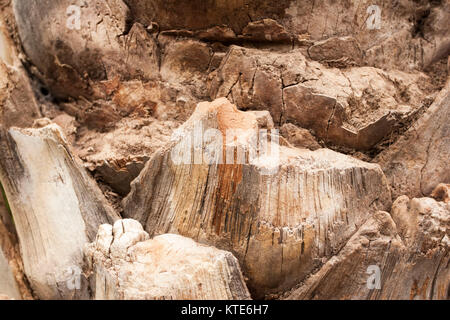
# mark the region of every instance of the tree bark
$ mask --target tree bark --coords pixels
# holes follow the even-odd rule
[[[246,0],[0,0],[0,182],[6,197],[0,204],[0,298],[35,299],[213,299],[281,298],[296,299],[449,299],[449,136],[450,1],[405,0],[377,4],[372,1]],[[370,283],[380,270],[380,282]]]
[[[0,295],[5,295],[12,299],[18,300],[27,299],[25,300],[33,299],[33,296],[23,270],[23,264],[18,245],[15,236],[9,232],[0,219]],[[1,204],[0,209],[1,211]]]
[[[172,234],[161,235],[151,240],[138,221],[128,219],[118,221],[113,225],[101,225],[96,241],[87,248],[87,258],[90,262],[95,284],[95,298],[103,300],[144,300],[202,300],[206,299],[223,300],[248,300],[250,296],[241,273],[238,261],[231,253],[195,243],[193,240]]]
[[[98,226],[103,223],[110,223],[119,218],[108,205],[101,192],[70,152],[59,127],[55,125],[50,125],[40,129],[0,129],[0,179],[4,187],[12,212],[18,236],[26,274],[34,291],[43,299],[70,298],[88,298],[87,282],[83,281],[82,286],[73,290],[67,288],[66,283],[70,278],[67,274],[70,270],[77,271],[82,267],[84,245],[95,238]]]
[[[239,111],[225,97],[210,103],[201,103],[191,118],[178,130],[173,142],[152,157],[140,175],[132,184],[132,191],[123,201],[125,216],[140,221],[151,236],[166,233],[177,233],[234,253],[242,265],[244,273],[249,279],[249,286],[256,298],[287,289],[303,279],[315,268],[321,264],[321,259],[338,251],[370,215],[380,209],[387,209],[390,205],[390,194],[386,179],[378,165],[365,163],[322,148],[314,152],[281,146],[274,139],[271,145],[271,154],[251,143],[251,135],[258,132],[258,122],[254,114]],[[253,149],[258,149],[259,155],[250,162],[246,160]],[[230,134],[232,130],[244,130],[237,134],[237,142]],[[244,155],[241,162],[233,156],[240,153]],[[221,150],[210,155],[207,150]],[[211,129],[215,129],[215,134],[211,138]],[[274,151],[279,148],[279,155]]]
[[[410,199],[406,196],[402,196],[393,203],[392,216],[385,212],[379,212],[369,219],[349,241],[339,254],[333,257],[316,273],[310,276],[304,284],[287,295],[286,299],[362,299],[429,300],[448,300],[448,291],[450,287],[449,248],[450,244],[448,235],[449,223],[449,203],[438,202],[430,198],[418,198]],[[368,275],[378,270],[379,284],[370,281]]]

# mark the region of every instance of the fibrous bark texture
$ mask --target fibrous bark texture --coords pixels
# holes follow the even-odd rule
[[[314,130],[316,136],[328,143],[358,150],[367,150],[373,148],[376,144],[390,135],[403,123],[408,122],[427,101],[426,95],[420,88],[420,83],[425,75],[393,71],[388,72],[372,67],[355,67],[342,70],[334,68],[327,68],[317,62],[308,61],[299,48],[285,53],[274,53],[261,50],[247,49],[232,46],[217,70],[210,74],[210,94],[212,98],[226,96],[241,109],[258,109],[269,110],[277,123],[293,122],[305,128]]]
[[[450,184],[450,81],[446,86],[439,94],[432,105],[427,111],[396,143],[379,155],[376,161],[379,162],[391,183],[394,196],[406,195],[413,197],[419,197],[425,195],[429,195],[436,186],[441,182]]]
[[[254,114],[239,111],[225,97],[210,103],[201,103],[191,118],[179,129],[173,142],[156,153],[149,161],[139,177],[132,184],[132,191],[124,201],[124,215],[142,222],[150,235],[175,232],[232,251],[238,257],[249,280],[249,287],[259,296],[286,288],[301,280],[319,264],[321,259],[338,251],[370,214],[378,209],[389,207],[390,195],[386,179],[379,167],[324,149],[313,152],[281,146],[272,140],[268,149],[260,148],[253,159],[248,160],[253,152],[251,142],[251,133],[258,134],[258,123]],[[199,155],[194,150],[201,150],[200,157],[191,163],[191,158]],[[220,150],[211,155],[208,150]],[[231,136],[234,129],[236,136]]]
[[[16,299],[246,299],[250,298],[327,299],[449,299],[448,240],[450,165],[450,79],[450,1],[413,0],[391,1],[278,0],[0,0],[0,298]]]
[[[237,260],[231,253],[196,243],[191,239],[172,234],[161,235],[149,240],[149,236],[143,229],[142,225],[134,220],[127,219],[118,221],[113,225],[101,225],[96,240],[87,249],[87,256],[94,274],[96,299],[121,300],[140,299],[153,300],[178,300],[182,299],[193,300],[213,299],[220,300],[244,300],[250,298]]]
[[[0,116],[0,124],[7,126],[29,127],[33,124],[33,120],[41,116],[41,113],[29,79],[19,57],[19,52],[14,43],[8,31],[8,25],[6,24],[5,13],[0,14],[3,19],[0,22]]]
[[[98,188],[70,152],[59,128],[53,124],[40,129],[0,129],[0,177],[13,214],[15,225],[20,242],[20,248],[24,262],[25,272],[33,289],[42,298],[69,298],[77,295],[87,298],[86,282],[74,292],[64,284],[68,280],[67,271],[81,269],[83,258],[83,245],[94,239],[99,225],[106,222],[112,222],[117,216],[107,204]]]
[[[23,265],[16,239],[5,227],[0,219],[0,295],[4,295],[11,299],[19,300],[24,299],[32,299],[33,297],[28,285],[26,277],[24,276]],[[2,209],[0,203],[0,210]]]
[[[392,218],[387,212],[378,212],[371,217],[348,242],[339,254],[330,259],[318,272],[314,274],[302,285],[287,295],[286,299],[443,299],[447,299],[450,286],[449,249],[450,243],[449,222],[449,204],[437,201],[431,198],[416,198],[410,199],[406,196],[401,196],[394,202],[392,210]],[[368,273],[370,266],[376,266],[381,272],[380,277],[379,290],[373,290],[368,284]]]

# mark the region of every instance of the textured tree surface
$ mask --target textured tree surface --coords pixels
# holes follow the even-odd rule
[[[406,196],[402,196],[395,201],[392,208],[392,216],[385,212],[379,212],[370,217],[366,222],[348,242],[338,255],[333,257],[316,273],[312,275],[304,284],[287,295],[287,299],[423,299],[448,299],[448,289],[450,285],[449,255],[450,239],[448,235],[449,219],[449,203],[439,202],[431,198],[416,198],[410,199]],[[366,271],[369,265],[378,265],[382,273],[380,290],[368,290],[366,283],[367,275]]]
[[[65,272],[72,267],[82,267],[84,245],[95,238],[97,228],[102,223],[111,222],[118,217],[109,206],[98,188],[82,169],[68,150],[59,128],[53,124],[40,129],[6,130],[0,127],[0,175],[13,216],[15,225],[20,242],[25,272],[33,289],[41,298],[69,298],[74,294],[59,287],[59,283],[65,281]],[[86,285],[77,293],[86,298]]]
[[[8,231],[0,220],[0,292],[4,295],[11,299],[31,299],[33,298],[26,279],[23,272],[23,265],[15,237]]]
[[[320,264],[320,259],[339,250],[348,239],[371,213],[390,205],[390,195],[386,180],[380,168],[326,149],[312,151],[279,146],[280,163],[273,167],[273,152],[261,153],[248,163],[240,164],[235,154],[249,154],[251,137],[240,136],[236,141],[226,141],[227,130],[259,129],[255,114],[240,111],[223,97],[211,103],[200,103],[190,119],[177,132],[178,138],[155,154],[149,161],[139,177],[133,182],[131,192],[124,200],[124,215],[142,222],[150,235],[175,232],[234,252],[242,264],[243,268],[250,280],[249,285],[258,296],[289,287],[301,280],[314,268]],[[209,129],[217,129],[217,135],[203,142],[201,149],[219,149],[216,159],[206,162],[205,157],[196,164],[177,163],[182,159],[195,157],[196,126],[202,127],[204,136]],[[227,161],[231,153],[234,164]],[[196,181],[194,186],[189,181]]]
[[[392,189],[395,196],[399,196],[405,194],[412,197],[416,197],[424,195],[429,195],[439,182],[450,182],[449,162],[450,156],[450,82],[448,82],[445,88],[441,91],[425,114],[393,145],[388,149],[382,152],[376,160],[383,168],[391,183]]]
[[[261,51],[232,46],[219,68],[210,75],[210,93],[212,98],[224,96],[235,102],[240,109],[260,109],[269,110],[277,123],[291,122],[304,128],[314,130],[318,138],[335,145],[349,147],[359,150],[367,150],[372,148],[379,142],[394,132],[401,122],[408,122],[426,101],[426,96],[420,88],[421,75],[397,71],[386,71],[371,67],[357,67],[344,69],[328,68],[315,61],[308,61],[300,49],[295,49],[285,53]],[[375,102],[377,107],[373,108]]]
[[[95,298],[103,300],[130,299],[179,300],[183,299],[192,300],[213,299],[220,300],[245,300],[250,298],[237,260],[231,253],[195,243],[192,239],[186,238],[173,234],[165,234],[149,240],[149,236],[143,229],[142,225],[136,221],[128,219],[118,221],[113,225],[101,225],[96,241],[87,248],[87,257],[93,270],[95,280]]]
[[[397,1],[261,0],[0,0],[0,299],[434,299],[450,299],[449,249],[450,149],[450,1],[408,0]]]

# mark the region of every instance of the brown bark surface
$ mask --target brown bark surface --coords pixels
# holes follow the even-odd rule
[[[449,299],[449,277],[450,91],[450,1],[406,0],[402,1],[266,0],[75,0],[0,0],[0,184],[3,190],[0,201],[0,296],[15,299],[263,299]],[[158,270],[173,262],[171,274],[161,278]],[[367,279],[375,279],[380,286],[371,287]],[[230,141],[227,132],[235,130]]]

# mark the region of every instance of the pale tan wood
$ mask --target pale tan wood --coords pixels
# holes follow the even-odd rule
[[[19,248],[14,235],[9,232],[0,219],[0,295],[4,295],[16,300],[27,299],[25,300],[33,299],[33,296],[23,270],[23,263],[19,252]],[[0,209],[1,211],[1,204]]]
[[[311,299],[356,299],[447,300],[450,287],[450,207],[449,203],[439,202],[430,198],[416,198],[410,199],[406,196],[401,196],[394,202],[391,215],[386,212],[378,212],[365,223],[338,254],[330,259],[319,271],[313,274],[299,287],[286,295],[286,299],[296,300]],[[376,267],[379,271],[379,287],[371,287],[367,285],[373,283],[369,277],[373,273],[370,268]]]
[[[124,216],[140,221],[151,236],[166,233],[177,233],[231,252],[238,258],[245,274],[249,279],[248,285],[256,297],[290,288],[322,264],[321,260],[339,251],[370,215],[380,209],[388,209],[390,204],[390,194],[386,179],[378,165],[363,162],[327,149],[313,151],[280,146],[278,165],[272,167],[272,160],[262,155],[252,163],[239,164],[177,163],[174,158],[193,153],[192,159],[208,149],[220,154],[225,146],[225,130],[230,129],[258,130],[258,121],[254,114],[239,111],[225,97],[210,103],[200,103],[193,115],[174,136],[172,143],[155,154],[132,185],[132,192],[123,200]],[[205,132],[209,129],[217,129],[223,133],[223,138],[211,139],[196,151],[188,140],[199,126]],[[248,133],[243,133],[236,144],[237,150],[249,148]]]
[[[42,299],[73,298],[88,298],[87,282],[81,277],[81,287],[74,291],[66,285],[70,277],[69,273],[82,269],[84,244],[94,239],[99,224],[113,222],[118,216],[109,206],[97,186],[70,152],[60,129],[57,125],[52,124],[40,129],[0,129],[0,179],[6,193],[13,215],[24,263],[25,272],[36,295]]]
[[[143,229],[141,224],[134,220],[127,219],[118,221],[113,225],[101,225],[96,241],[87,247],[87,258],[90,263],[95,285],[95,298],[102,300],[143,300],[159,300],[163,299],[172,300],[245,300],[251,298],[248,291],[237,260],[231,253],[196,243],[191,239],[173,234],[166,234],[158,236],[150,240],[148,235]]]

